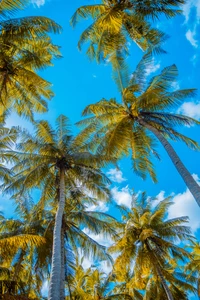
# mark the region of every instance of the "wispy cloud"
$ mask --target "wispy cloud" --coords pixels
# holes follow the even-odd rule
[[[87,211],[92,211],[105,212],[109,210],[109,209],[108,205],[104,202],[100,202],[100,201],[95,204],[91,205],[89,205],[86,210]]]
[[[180,85],[178,81],[175,81],[171,83],[171,86],[173,90],[177,90],[180,89]]]
[[[198,41],[199,40],[195,39],[196,34],[196,30],[195,28],[192,32],[190,29],[186,32],[186,37],[187,39],[193,47],[197,48],[198,46]]]
[[[187,102],[183,103],[181,107],[179,108],[178,112],[184,114],[188,116],[196,119],[200,119],[200,102],[196,103],[191,101],[192,102]]]
[[[114,182],[121,183],[124,181],[126,181],[125,177],[124,179],[123,176],[122,171],[116,168],[115,169],[111,169],[106,173],[109,178]]]
[[[195,15],[198,23],[200,20],[200,0],[190,0],[185,2],[187,3],[184,5],[183,6],[183,14],[185,18],[185,23],[187,23],[190,19],[190,17],[193,10],[195,13]]]
[[[31,0],[32,4],[34,4],[38,7],[43,6],[45,4],[45,0]]]
[[[101,245],[105,246],[106,247],[110,247],[113,242],[112,238],[108,236],[104,236],[106,235],[101,233],[99,234],[97,234],[91,233],[89,229],[88,228],[84,228],[83,231],[85,233],[91,238]]]
[[[151,65],[150,63],[147,69],[146,67],[145,73],[146,77],[147,77],[153,73],[155,73],[160,67],[160,63],[156,63],[154,57],[151,63]]]
[[[191,58],[191,61],[194,66],[196,66],[197,61],[199,57],[199,55],[198,54],[194,54]]]
[[[43,296],[47,296],[48,295],[49,285],[47,280],[45,281],[44,282],[42,286],[41,292]]]

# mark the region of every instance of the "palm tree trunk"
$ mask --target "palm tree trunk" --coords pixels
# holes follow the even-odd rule
[[[153,249],[152,249],[148,239],[146,241],[146,245],[149,252],[152,256],[154,262],[154,266],[156,270],[157,274],[159,277],[161,281],[161,283],[163,287],[165,292],[168,299],[169,300],[174,300],[174,299],[168,286],[166,282],[161,269],[159,263],[159,258],[158,260],[159,254],[158,256],[158,251],[157,247]]]
[[[62,227],[61,232],[61,279],[60,296],[60,300],[65,300],[65,256],[64,239],[64,230]]]
[[[60,187],[59,198],[58,207],[55,219],[54,231],[53,236],[53,245],[52,262],[50,280],[50,284],[49,291],[48,300],[60,300],[61,277],[61,235],[62,219],[64,210],[65,202],[65,172],[64,168],[60,168]]]
[[[159,277],[161,281],[161,283],[165,291],[166,295],[168,299],[169,300],[174,300],[173,296],[172,295],[170,290],[169,289],[168,285],[167,285],[162,273],[162,272],[159,265],[157,263],[156,265],[156,270]]]
[[[191,193],[195,199],[198,205],[200,206],[200,187],[196,182],[187,169],[184,165],[175,151],[171,145],[157,129],[147,123],[143,120],[140,119],[139,122],[140,124],[150,130],[156,136],[163,146],[168,154],[174,165],[186,184]]]

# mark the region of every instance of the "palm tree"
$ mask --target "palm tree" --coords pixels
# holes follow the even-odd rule
[[[61,252],[62,265],[61,280],[61,299],[64,299],[65,295],[64,291],[65,279],[69,277],[73,272],[71,265],[73,265],[73,257],[79,254],[80,249],[84,256],[84,257],[108,261],[108,263],[113,261],[106,251],[106,247],[101,245],[91,238],[89,234],[96,234],[94,235],[102,234],[106,237],[110,237],[111,238],[116,235],[115,228],[117,224],[116,220],[112,217],[105,213],[96,211],[90,211],[89,206],[95,204],[96,200],[90,196],[83,190],[78,187],[74,187],[69,192],[65,201],[66,203],[62,221],[61,242],[62,247]],[[55,214],[56,210],[55,201],[52,203],[53,207],[51,218],[45,216],[43,206],[44,208],[43,197],[35,209],[35,213],[40,215],[40,219],[49,221],[48,231],[53,232],[52,227],[54,223]],[[41,247],[41,257],[48,257]],[[40,265],[40,269],[42,269],[43,265]],[[51,200],[55,199],[53,195]],[[84,229],[88,229],[85,233]]]
[[[0,155],[1,159],[0,168],[0,179],[4,181],[8,180],[10,177],[12,175],[10,170],[5,165],[5,164],[7,161],[6,157],[4,156],[4,152],[8,150],[11,150],[15,143],[17,138],[17,130],[14,128],[7,128],[2,125],[4,125],[3,122],[0,121]]]
[[[59,57],[59,48],[53,44],[48,33],[55,32],[53,33],[60,32],[60,26],[50,19],[43,17],[38,17],[8,18],[7,13],[15,12],[14,8],[18,9],[23,7],[24,1],[13,1],[3,0],[0,5],[0,15],[2,15],[2,19],[0,22],[0,43],[1,47],[0,54],[0,114],[1,118],[12,110],[16,111],[19,115],[23,115],[33,120],[33,112],[43,112],[47,111],[47,104],[45,99],[49,99],[53,96],[53,92],[51,90],[51,84],[38,75],[36,71],[52,64],[52,59],[55,57]]]
[[[188,240],[192,238],[189,227],[185,226],[185,223],[188,222],[188,217],[183,217],[166,220],[167,211],[172,202],[169,197],[160,202],[154,207],[153,204],[153,199],[147,197],[146,193],[142,193],[140,196],[136,196],[133,198],[131,210],[127,215],[123,231],[120,238],[118,238],[114,245],[110,247],[110,251],[119,254],[115,262],[115,270],[123,270],[125,272],[131,268],[133,268],[135,277],[133,280],[140,285],[149,277],[153,278],[157,277],[162,288],[166,295],[167,299],[176,299],[173,295],[175,290],[183,288],[186,290],[195,290],[186,280],[183,274],[176,275],[174,271],[176,271],[176,264],[173,263],[180,260],[183,262],[188,258],[190,258],[190,254],[174,242]],[[172,286],[169,289],[169,284]]]
[[[188,263],[185,268],[185,271],[189,274],[188,277],[190,278],[194,276],[196,276],[197,284],[197,290],[199,300],[200,298],[200,243],[197,241],[191,241],[191,245],[190,246],[191,250],[192,258]]]
[[[106,176],[100,171],[99,167],[107,166],[108,158],[93,155],[83,150],[83,146],[75,144],[74,139],[70,132],[68,124],[68,119],[61,114],[56,121],[56,129],[54,130],[47,121],[40,121],[35,124],[35,133],[31,134],[26,131],[21,132],[21,143],[18,144],[18,151],[7,152],[8,156],[11,152],[17,161],[12,170],[16,175],[13,181],[7,186],[7,190],[20,191],[17,195],[21,195],[28,190],[36,187],[42,190],[46,186],[53,187],[52,181],[54,181],[54,189],[58,190],[59,198],[55,220],[53,245],[52,264],[50,284],[49,299],[59,299],[60,287],[61,261],[61,232],[62,222],[66,198],[70,189],[78,184],[99,199],[107,199],[107,189],[104,188],[104,184],[109,182]]]
[[[45,244],[38,245],[32,252],[32,247],[19,248],[19,244],[16,244],[15,250],[8,256],[8,252],[1,255],[6,262],[6,266],[10,266],[12,261],[15,261],[12,281],[17,283],[18,278],[23,279],[26,289],[27,294],[33,293],[33,289],[40,296],[42,284],[49,276],[49,268],[51,261],[53,237],[53,231],[56,208],[55,202],[51,211],[44,209],[44,200],[42,197],[36,206],[32,204],[31,199],[17,199],[16,213],[17,211],[21,219],[6,219],[2,217],[0,224],[0,231],[3,235],[15,238],[20,235],[24,238],[28,234],[37,233],[45,239]],[[102,234],[108,237],[116,235],[115,231],[112,227],[116,227],[116,220],[103,212],[89,211],[88,205],[97,202],[92,197],[87,195],[78,188],[74,188],[70,193],[69,197],[66,201],[66,205],[62,223],[61,243],[62,247],[61,252],[61,256],[63,260],[62,265],[62,272],[64,272],[63,283],[63,289],[61,286],[61,299],[64,299],[65,278],[73,273],[73,258],[80,248],[85,257],[101,260],[111,260],[110,256],[106,253],[106,248],[98,243],[89,236],[83,229],[87,228],[91,234]],[[48,204],[55,198],[53,194],[50,200]],[[29,269],[26,267],[29,262],[31,264]],[[6,253],[8,258],[5,259]]]
[[[171,145],[168,141],[169,138],[175,141],[181,140],[194,149],[199,149],[198,143],[178,132],[175,128],[177,126],[200,124],[197,120],[180,114],[169,112],[183,101],[187,97],[195,96],[195,89],[188,89],[171,91],[172,85],[178,74],[177,67],[173,65],[162,70],[160,74],[152,78],[146,88],[146,77],[145,72],[150,63],[150,55],[146,54],[138,65],[134,73],[130,77],[127,72],[127,68],[123,59],[120,62],[120,54],[118,53],[112,56],[114,67],[114,78],[121,93],[122,101],[119,102],[114,99],[109,100],[103,99],[97,103],[87,106],[83,112],[83,116],[88,116],[90,117],[77,123],[83,129],[78,138],[79,142],[84,140],[95,149],[98,153],[102,153],[120,158],[124,155],[130,155],[130,150],[133,164],[133,168],[136,173],[145,178],[147,171],[156,182],[155,175],[151,161],[151,155],[154,154],[159,157],[155,149],[156,142],[155,137],[158,139],[167,152],[177,170],[180,174],[200,207],[200,188],[180,159]]]
[[[195,279],[193,278],[188,279],[187,275],[184,274],[184,270],[182,269],[180,270],[176,270],[173,274],[173,279],[171,275],[169,288],[172,293],[174,300],[178,300],[181,299],[186,300],[190,299],[190,295],[195,293],[196,295],[197,291],[195,287]],[[144,300],[148,299],[149,300],[158,299],[167,299],[166,295],[158,278],[154,277],[155,278],[149,278],[145,289],[145,293]],[[173,272],[169,269],[169,273]]]
[[[84,300],[86,299],[90,300],[109,299],[123,300],[125,299],[129,300],[134,299],[129,295],[123,292],[112,292],[115,290],[112,285],[114,283],[112,274],[108,274],[98,269],[94,269],[91,267],[85,270],[82,265],[82,259],[79,263],[77,260],[77,264],[74,276],[69,276],[68,281],[69,288],[70,292],[68,297],[67,295],[67,299],[80,299]],[[139,298],[134,298],[135,300]]]
[[[8,219],[1,215],[0,222],[0,265],[2,270],[0,278],[1,290],[0,294],[8,297],[12,295],[18,295],[22,296],[27,297],[31,295],[39,298],[41,296],[40,291],[42,282],[41,278],[37,272],[34,272],[34,266],[33,259],[35,251],[41,247],[41,248],[45,249],[46,245],[46,238],[40,235],[38,230],[38,223],[36,227],[33,223],[26,219],[25,221],[21,219]]]
[[[150,23],[148,23],[145,17],[157,18],[162,13],[166,14],[169,18],[181,12],[176,7],[184,1],[158,1],[146,1],[129,1],[121,1],[115,0],[111,1],[103,0],[101,4],[87,5],[79,7],[71,19],[72,26],[75,26],[80,19],[93,18],[93,23],[81,34],[78,46],[81,49],[82,44],[89,42],[87,53],[90,58],[96,58],[98,62],[103,58],[104,59],[110,55],[113,51],[118,50],[128,52],[127,46],[128,38],[132,40],[144,51],[149,50],[149,51],[164,52],[159,45],[166,39],[166,35],[157,29],[151,27]]]
[[[144,283],[142,282],[138,283],[135,279],[134,273],[135,272],[131,271],[131,266],[128,270],[128,267],[126,270],[123,268],[119,269],[115,269],[115,267],[114,266],[112,273],[112,275],[114,279],[115,285],[113,289],[113,293],[116,294],[123,294],[128,296],[132,299],[139,300],[143,300],[143,295],[141,294],[141,290],[143,290],[143,294],[146,287]]]

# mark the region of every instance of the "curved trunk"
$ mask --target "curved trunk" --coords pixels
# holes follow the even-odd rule
[[[54,231],[53,236],[53,245],[52,262],[50,280],[50,284],[49,291],[48,300],[60,300],[61,277],[61,235],[62,219],[64,210],[65,202],[65,172],[64,168],[60,168],[60,182],[59,199],[57,211],[55,219]]]
[[[168,299],[169,300],[174,300],[174,299],[164,278],[161,270],[159,265],[157,263],[156,268],[156,270],[159,277],[161,281],[161,283],[165,291],[166,295]]]
[[[184,165],[175,151],[171,145],[157,129],[147,123],[143,120],[139,119],[139,123],[151,131],[156,136],[163,146],[168,154],[174,165],[186,184],[188,188],[198,204],[200,207],[200,187],[196,182],[192,176]]]
[[[162,271],[160,267],[158,257],[160,256],[157,256],[158,252],[158,251],[157,247],[153,249],[151,247],[148,238],[146,241],[146,245],[148,250],[151,254],[154,262],[154,264],[153,264],[156,270],[156,272],[161,281],[162,286],[168,299],[169,300],[174,300],[174,299],[169,288],[163,275]]]
[[[65,300],[65,255],[64,238],[64,230],[62,227],[61,232],[61,278],[60,295],[60,300]]]

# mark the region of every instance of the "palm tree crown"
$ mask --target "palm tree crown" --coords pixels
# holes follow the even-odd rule
[[[60,56],[59,47],[53,44],[49,36],[49,33],[60,33],[61,27],[52,20],[45,17],[29,17],[15,18],[9,19],[5,12],[10,11],[15,13],[14,6],[17,10],[26,2],[18,0],[14,1],[3,0],[0,5],[0,13],[4,19],[0,21],[0,43],[1,47],[0,54],[0,114],[1,118],[6,114],[12,110],[16,111],[19,115],[23,115],[33,120],[33,112],[43,112],[47,111],[47,105],[46,100],[52,99],[53,93],[51,90],[51,84],[38,75],[36,71],[46,67],[52,65],[52,59]]]
[[[183,217],[172,219],[166,219],[168,209],[172,204],[171,198],[167,198],[160,202],[154,203],[153,199],[147,197],[146,193],[142,193],[140,196],[134,195],[133,197],[131,210],[127,214],[125,220],[124,229],[121,233],[121,237],[117,239],[116,243],[110,247],[110,251],[119,254],[115,262],[114,270],[126,274],[133,267],[135,276],[130,281],[129,285],[131,288],[131,283],[139,289],[144,289],[147,279],[159,278],[160,283],[168,298],[166,299],[173,299],[172,294],[178,289],[182,290],[183,285],[186,291],[188,289],[195,291],[195,288],[190,285],[186,280],[187,276],[181,275],[180,277],[180,272],[171,273],[171,268],[175,269],[176,262],[177,260],[186,261],[191,255],[184,249],[177,245],[177,241],[183,241],[192,239],[190,228],[185,225],[188,221],[188,217]],[[170,288],[171,292],[169,291],[168,284],[169,282],[171,284]]]
[[[120,157],[131,154],[134,171],[145,179],[147,171],[155,181],[156,179],[151,160],[151,155],[153,154],[159,157],[155,148],[156,142],[154,135],[162,143],[193,195],[200,205],[200,189],[184,166],[167,140],[168,139],[175,141],[181,140],[194,149],[199,149],[198,144],[193,140],[177,131],[176,127],[185,125],[200,124],[197,120],[180,114],[168,112],[181,103],[185,98],[194,96],[196,92],[195,89],[188,89],[171,91],[171,87],[178,74],[177,67],[173,65],[162,70],[160,74],[152,78],[146,87],[146,69],[149,65],[151,56],[147,53],[138,65],[135,71],[131,76],[128,75],[125,63],[121,60],[120,53],[112,56],[114,68],[114,77],[122,97],[122,101],[119,102],[114,99],[109,100],[103,99],[95,104],[88,105],[83,112],[83,116],[88,116],[90,117],[77,123],[83,129],[78,138],[79,141],[84,141],[99,153],[105,153],[110,156]],[[195,185],[195,191],[192,189]],[[187,181],[188,177],[190,182]]]
[[[164,13],[169,17],[181,12],[175,7],[184,1],[157,1],[160,5],[155,5],[154,1],[120,1],[116,0],[112,1],[103,0],[101,4],[89,5],[83,6],[77,9],[71,20],[71,23],[74,27],[81,18],[86,19],[90,17],[93,19],[93,22],[81,35],[78,45],[80,49],[83,43],[89,42],[89,47],[87,53],[90,58],[96,58],[98,62],[103,58],[104,59],[112,53],[113,51],[118,50],[127,52],[127,42],[129,37],[132,40],[144,51],[148,50],[151,51],[163,52],[160,46],[166,38],[166,35],[157,29],[151,27],[145,18],[147,16],[154,18],[158,17],[160,13]]]

